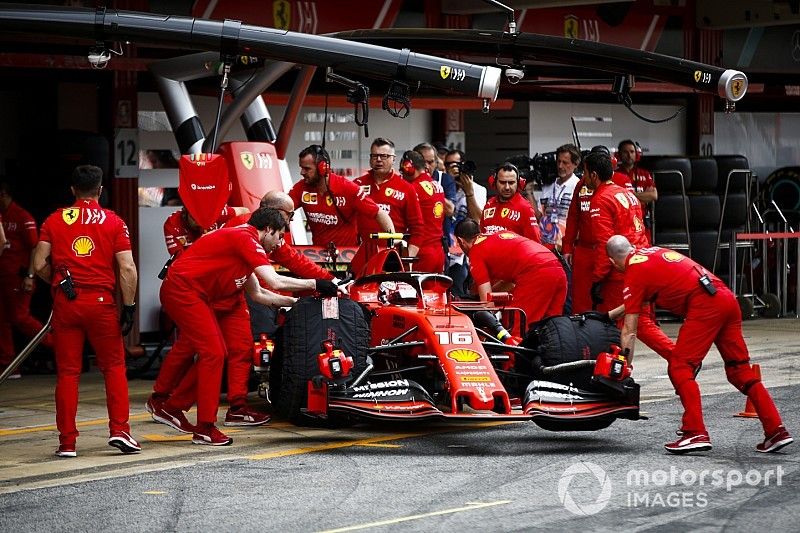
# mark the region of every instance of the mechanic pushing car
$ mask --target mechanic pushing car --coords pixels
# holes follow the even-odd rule
[[[537,218],[532,205],[521,195],[521,191],[525,186],[525,180],[521,179],[519,169],[510,162],[505,162],[497,168],[489,179],[489,186],[496,190],[497,195],[488,200],[483,209],[480,223],[481,233],[492,234],[501,231],[511,231],[536,242],[541,242],[541,236]]]
[[[538,321],[546,317],[561,315],[566,297],[567,287],[566,275],[557,257],[543,245],[509,231],[503,231],[490,235],[480,234],[478,223],[471,219],[465,219],[456,226],[455,234],[459,245],[469,259],[471,273],[481,301],[487,301],[489,294],[497,283],[514,284],[511,292],[513,299],[512,304],[525,312],[527,324]]]
[[[137,270],[132,255],[128,229],[123,220],[113,211],[100,207],[98,202],[102,188],[102,170],[96,166],[82,165],[73,170],[71,190],[77,200],[71,207],[60,209],[48,217],[41,228],[40,240],[34,252],[33,265],[38,275],[52,284],[53,299],[52,328],[57,365],[56,402],[56,425],[59,431],[59,446],[55,453],[61,457],[76,457],[76,441],[79,434],[75,420],[78,402],[78,386],[83,364],[84,340],[89,339],[104,377],[110,434],[108,444],[125,453],[139,452],[142,448],[130,434],[128,385],[122,337],[130,332],[134,319]],[[115,300],[117,275],[114,267],[119,269],[118,277],[122,295],[123,311],[119,317]]]
[[[755,447],[758,452],[774,452],[794,442],[785,427],[769,393],[751,366],[748,351],[742,336],[740,308],[733,292],[717,277],[689,258],[677,252],[662,247],[635,248],[628,239],[621,235],[614,235],[607,242],[606,251],[614,267],[624,274],[624,305],[611,312],[612,317],[625,312],[621,338],[623,353],[628,350],[628,361],[632,363],[635,349],[635,334],[642,306],[648,302],[655,302],[658,306],[684,318],[672,356],[668,360],[668,374],[684,408],[679,439],[664,445],[667,451],[675,454],[710,450],[712,446],[703,418],[700,391],[694,376],[712,343],[716,345],[724,362],[727,380],[751,400],[763,427],[765,439]]]
[[[235,217],[250,212],[246,207],[233,207],[225,205],[222,209],[218,218],[210,227],[204,228],[199,225],[185,206],[168,217],[163,226],[163,231],[168,253],[172,255],[183,251],[190,246],[193,242],[206,233],[220,228]]]
[[[423,220],[422,233],[419,240],[418,262],[414,265],[414,269],[423,272],[440,273],[444,272],[445,260],[443,243],[444,231],[445,194],[442,187],[438,182],[434,182],[426,171],[426,164],[424,158],[418,151],[406,151],[403,155],[399,165],[401,174],[405,180],[412,184],[417,195]]]
[[[373,140],[370,149],[369,162],[372,169],[355,180],[363,192],[391,217],[395,232],[405,233],[409,234],[408,255],[415,258],[419,249],[419,240],[422,235],[423,221],[417,197],[412,185],[404,180],[393,168],[395,156],[395,145],[391,140],[379,137]],[[358,276],[366,263],[378,250],[378,244],[368,236],[379,231],[376,219],[359,215],[357,221],[361,244],[350,265],[353,273]]]
[[[161,301],[166,311],[175,321],[180,332],[176,345],[178,353],[191,355],[197,352],[197,423],[193,429],[193,443],[218,446],[231,444],[232,440],[215,427],[220,392],[223,364],[227,353],[236,350],[252,349],[249,317],[242,293],[244,289],[257,304],[278,306],[293,305],[295,298],[278,295],[261,287],[256,278],[263,279],[271,289],[283,291],[316,290],[324,295],[337,295],[338,289],[332,281],[320,279],[296,279],[276,274],[266,254],[281,241],[288,227],[285,216],[277,209],[259,208],[250,218],[246,225],[220,229],[201,238],[179,257],[169,269],[161,289]],[[171,398],[164,403],[163,408],[172,412],[179,407],[171,404]],[[195,385],[187,381],[179,386],[191,390]]]
[[[373,219],[381,231],[394,232],[394,226],[388,213],[378,208],[375,202],[352,181],[331,171],[331,162],[329,154],[321,145],[312,144],[299,153],[299,163],[302,179],[296,183],[289,192],[294,204],[294,209],[300,208],[304,210],[314,245],[325,247],[332,242],[336,246],[358,246],[356,220],[357,215]]]

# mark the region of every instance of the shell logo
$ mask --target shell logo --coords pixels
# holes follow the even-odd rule
[[[90,256],[95,246],[92,240],[87,236],[80,236],[75,239],[72,244],[72,248],[76,255],[80,257],[85,256]]]
[[[499,238],[505,240],[514,239],[517,235],[511,232],[503,232],[499,234]]]
[[[662,254],[663,259],[669,262],[679,262],[681,261],[686,257],[675,251],[667,251]]]
[[[443,215],[444,210],[444,206],[442,202],[436,202],[433,209],[434,216],[437,218],[441,218]]]
[[[474,350],[470,349],[456,349],[448,351],[447,355],[448,358],[460,363],[472,363],[477,362],[483,357],[480,353]]]

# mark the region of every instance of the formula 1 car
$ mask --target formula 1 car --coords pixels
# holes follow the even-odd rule
[[[270,398],[279,413],[298,424],[335,423],[357,419],[388,420],[432,419],[451,421],[480,420],[531,420],[544,429],[559,431],[599,430],[619,419],[639,420],[639,387],[632,378],[624,356],[608,353],[613,343],[619,343],[619,329],[594,315],[548,319],[524,332],[525,318],[521,310],[505,305],[501,294],[490,302],[453,302],[447,292],[453,281],[445,275],[404,271],[400,255],[393,249],[386,249],[370,260],[371,271],[350,286],[350,298],[303,298],[288,312],[271,369]]]

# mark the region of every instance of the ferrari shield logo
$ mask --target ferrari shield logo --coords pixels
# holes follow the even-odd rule
[[[740,97],[744,84],[743,80],[739,79],[734,79],[731,84],[731,92],[733,96],[737,98]]]
[[[642,255],[637,254],[633,255],[629,261],[630,266],[631,265],[635,264],[642,263],[648,260],[648,257],[643,255]]]
[[[573,15],[566,15],[564,18],[564,37],[569,38],[579,38],[579,29],[578,18]]]
[[[385,190],[385,196],[387,197],[391,197],[394,193],[395,192],[393,188],[387,187]]]
[[[616,193],[614,196],[618,201],[624,208],[628,209],[630,205],[626,196],[624,193]]]
[[[480,236],[478,236],[475,241],[475,245],[476,245],[486,240],[486,236],[482,235]]]
[[[697,70],[695,71],[694,72],[694,79],[696,83],[699,83],[702,76],[702,75],[701,71]]]
[[[329,195],[328,194],[325,198],[326,205],[330,207],[331,206],[333,205],[333,198]]]
[[[291,4],[286,0],[273,0],[273,24],[274,28],[284,30],[289,30],[291,22]]]
[[[441,66],[440,69],[440,74],[442,79],[446,79],[450,76],[451,72],[451,67],[447,66]]]
[[[62,211],[62,218],[67,225],[71,225],[75,222],[80,218],[80,208],[71,207]]]
[[[430,196],[434,195],[434,190],[432,182],[424,181],[419,183],[421,184],[420,185],[425,192]]]
[[[248,151],[244,151],[240,153],[240,158],[244,167],[248,170],[252,170],[254,165],[255,159],[252,153]]]
[[[511,210],[508,208],[502,208],[501,211],[501,218],[507,218]]]

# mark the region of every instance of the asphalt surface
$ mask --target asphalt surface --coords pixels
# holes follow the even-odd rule
[[[95,372],[84,375],[79,414],[81,433],[77,459],[59,459],[52,456],[57,440],[52,424],[52,376],[32,376],[0,386],[0,531],[193,531],[212,528],[230,531],[415,531],[480,529],[488,531],[569,530],[609,531],[744,530],[796,531],[800,508],[798,442],[775,454],[757,454],[753,448],[763,438],[758,420],[732,417],[744,408],[744,397],[726,383],[720,357],[710,353],[699,378],[704,395],[704,411],[714,447],[710,452],[685,457],[666,454],[661,445],[674,438],[680,407],[666,378],[664,363],[643,351],[635,363],[634,375],[643,386],[643,408],[650,420],[620,421],[599,432],[550,433],[530,423],[498,423],[467,426],[423,425],[362,426],[339,431],[299,428],[278,420],[265,427],[229,431],[235,444],[224,448],[194,446],[183,436],[150,421],[141,404],[152,382],[131,381],[133,431],[144,447],[142,454],[122,456],[107,446],[101,381]],[[790,431],[800,428],[797,399],[800,395],[800,322],[795,320],[757,321],[745,324],[747,341]]]

